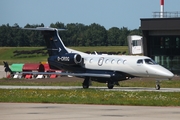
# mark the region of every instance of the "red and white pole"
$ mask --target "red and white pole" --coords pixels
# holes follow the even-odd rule
[[[164,16],[164,0],[160,0],[160,18],[163,18]]]

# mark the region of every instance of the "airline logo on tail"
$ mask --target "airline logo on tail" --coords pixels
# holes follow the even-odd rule
[[[59,47],[59,51],[60,53],[62,49]]]

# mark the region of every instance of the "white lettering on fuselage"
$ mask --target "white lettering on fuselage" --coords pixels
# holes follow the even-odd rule
[[[64,57],[59,57],[58,56],[57,61],[70,61],[70,58],[68,57],[62,56]]]

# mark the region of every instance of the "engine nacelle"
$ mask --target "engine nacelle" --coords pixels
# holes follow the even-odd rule
[[[70,65],[76,65],[82,62],[82,58],[81,55],[80,55],[76,53],[68,53],[61,56],[58,56],[57,59],[57,61],[63,64]]]

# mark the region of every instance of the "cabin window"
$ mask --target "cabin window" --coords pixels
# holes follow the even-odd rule
[[[125,60],[124,59],[123,64],[126,64],[127,60]]]
[[[122,60],[120,58],[117,62],[117,64],[121,64],[122,62]]]
[[[89,63],[92,63],[93,61],[93,59],[91,59],[90,58]]]
[[[109,59],[106,59],[105,62],[106,64],[109,63]]]
[[[156,62],[151,59],[144,59],[145,63],[151,65],[153,65],[158,64]]]
[[[111,62],[113,64],[115,62],[114,58]]]
[[[143,64],[143,60],[141,59],[140,58],[137,62],[137,64]]]

